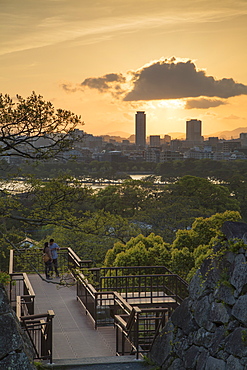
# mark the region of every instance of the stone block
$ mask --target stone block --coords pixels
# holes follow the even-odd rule
[[[11,353],[0,361],[0,369],[7,370],[34,370],[35,368],[35,366],[31,364],[27,357],[24,353],[19,353],[13,352]]]
[[[244,368],[241,364],[239,359],[231,355],[230,355],[227,360],[226,365],[226,370],[243,370]]]
[[[203,348],[201,348],[201,351],[199,357],[198,355],[196,366],[196,370],[204,370],[206,365],[207,359],[209,356],[208,351]]]
[[[174,349],[174,325],[169,321],[160,335],[157,337],[149,355],[151,359],[152,360],[160,366],[162,366],[164,362],[165,362],[169,359],[168,358],[172,356]]]
[[[245,294],[244,296],[240,296],[236,302],[232,310],[232,314],[233,316],[247,327],[247,295]]]
[[[226,221],[222,226],[222,231],[225,236],[228,240],[233,239],[241,239],[245,240],[246,235],[245,235],[247,232],[247,224],[242,222]]]
[[[241,294],[242,291],[245,287],[247,283],[247,265],[246,261],[241,258],[242,259],[235,260],[235,264],[233,272],[231,277],[230,282],[236,289],[238,292],[238,294]]]
[[[233,287],[226,285],[219,285],[221,286],[217,287],[214,293],[214,298],[231,306],[235,304],[236,300],[233,295]]]
[[[211,321],[217,324],[227,324],[230,318],[228,311],[225,305],[222,303],[213,302],[211,306],[210,317],[210,321]]]
[[[229,354],[239,358],[246,357],[247,355],[247,329],[239,327],[238,327],[226,338],[225,345],[225,349]]]
[[[205,370],[226,370],[226,366],[225,361],[224,361],[220,359],[215,358],[211,356],[209,356],[206,362]]]
[[[200,350],[198,346],[193,345],[185,352],[184,356],[184,360],[185,368],[188,369],[194,369],[196,365],[197,360],[200,354]]]
[[[1,329],[0,334],[0,358],[2,358],[11,352],[16,351],[21,349],[23,343],[17,326],[16,322],[11,313],[5,313],[7,314],[0,315],[0,325]]]
[[[8,298],[4,288],[1,283],[0,285],[0,312],[2,313],[6,313],[10,311],[10,307]]]
[[[198,327],[195,322],[189,308],[189,302],[187,298],[181,303],[181,304],[173,313],[171,317],[171,320],[174,325],[175,326],[179,327],[184,333],[188,335],[191,331],[198,329]]]

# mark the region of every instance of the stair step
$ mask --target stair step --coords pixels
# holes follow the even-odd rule
[[[93,358],[71,359],[54,359],[54,364],[46,364],[47,368],[53,369],[76,370],[82,369],[83,370],[148,370],[154,368],[147,364],[142,360],[138,360],[133,357],[135,356],[115,356],[113,357],[97,357]]]

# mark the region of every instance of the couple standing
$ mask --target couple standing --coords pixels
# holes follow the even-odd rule
[[[58,266],[58,257],[57,250],[61,249],[60,248],[54,241],[54,239],[50,239],[50,242],[45,242],[44,245],[43,253],[47,255],[49,258],[45,263],[45,272],[46,278],[47,280],[51,280],[53,278],[50,276],[50,272],[52,276],[53,270],[53,266],[54,264],[55,274],[56,272],[56,277],[59,277]]]

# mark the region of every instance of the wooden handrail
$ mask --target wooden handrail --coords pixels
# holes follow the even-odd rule
[[[117,303],[120,302],[122,307],[124,308],[124,311],[130,313],[132,311],[132,307],[118,292],[114,291],[115,299]]]
[[[14,250],[12,249],[10,250],[9,265],[9,275],[13,274],[14,257]]]
[[[27,289],[29,293],[29,295],[35,296],[35,293],[28,277],[26,273],[23,273],[23,280]]]
[[[48,310],[47,313],[41,314],[36,314],[24,316],[22,316],[19,318],[23,321],[28,320],[33,320],[41,318],[44,318],[49,316],[50,317],[54,317],[55,315],[54,311],[52,310]]]
[[[55,315],[53,310],[48,310],[46,314],[38,314],[25,316],[21,316],[20,318],[22,325],[26,332],[29,337],[34,349],[35,353],[35,358],[40,359],[46,359],[50,360],[50,365],[52,362],[52,321]],[[35,335],[38,331],[39,335]]]

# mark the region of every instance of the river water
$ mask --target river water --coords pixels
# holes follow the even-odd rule
[[[17,180],[5,181],[1,181],[0,184],[0,190],[5,190],[9,192],[9,193],[16,194],[20,193],[27,192],[31,189],[30,185],[24,180],[26,179],[15,179]],[[113,184],[111,185],[121,184],[123,180],[119,179],[120,180],[113,181],[105,179],[101,181],[97,180],[93,181],[82,181],[82,185],[90,187],[93,189],[101,189],[106,187],[107,186]],[[129,174],[130,178],[134,180],[141,180],[151,175],[149,174]]]

